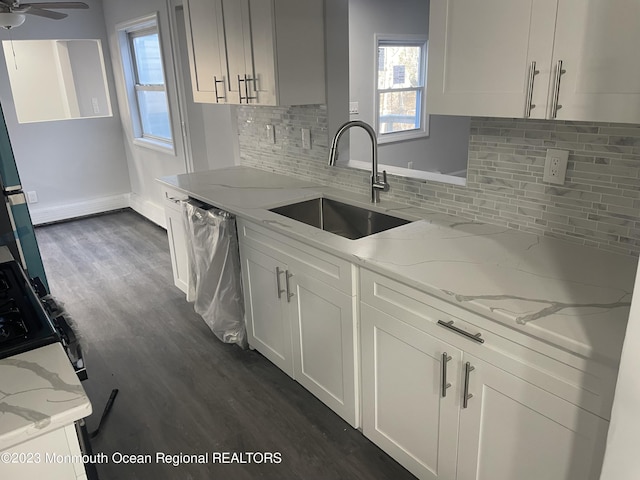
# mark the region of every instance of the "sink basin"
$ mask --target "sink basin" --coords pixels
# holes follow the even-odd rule
[[[410,223],[411,221],[325,198],[320,198],[274,208],[270,211],[338,235],[354,240]]]

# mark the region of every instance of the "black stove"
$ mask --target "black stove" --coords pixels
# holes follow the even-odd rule
[[[20,265],[15,261],[0,263],[0,359],[4,358],[60,341],[60,338],[50,318],[47,314],[39,298]]]

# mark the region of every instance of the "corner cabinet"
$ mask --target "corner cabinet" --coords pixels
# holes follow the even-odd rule
[[[640,59],[635,50],[640,41],[640,4],[634,0],[530,0],[515,2],[508,0],[432,0],[430,6],[429,64],[427,90],[427,113],[440,114],[635,123],[640,123]]]
[[[268,105],[275,106],[280,105],[325,104],[324,4],[322,0],[185,0],[185,17],[192,82],[196,102],[213,103]]]
[[[297,381],[355,428],[359,423],[359,411],[357,399],[356,350],[357,329],[355,312],[357,303],[353,286],[352,268],[349,263],[285,237],[253,223],[238,218],[238,230],[245,302],[245,315],[249,344],[282,370]]]
[[[164,186],[163,191],[165,216],[174,283],[177,288],[187,295],[189,294],[189,280],[190,276],[186,232],[183,220],[182,202],[188,199],[188,196],[177,190]]]
[[[609,415],[615,372],[553,350],[535,344],[525,337],[508,340],[507,328],[487,323],[488,330],[479,327],[482,319],[421,292],[377,274],[361,269],[361,308],[363,433],[420,479],[467,480],[597,480],[600,473],[609,421],[599,415]]]

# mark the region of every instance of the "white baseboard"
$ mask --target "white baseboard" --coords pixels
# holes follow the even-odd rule
[[[144,199],[132,192],[129,197],[129,206],[134,210],[151,221],[166,229],[166,220],[163,206]]]
[[[50,207],[38,208],[37,205],[30,205],[29,209],[33,225],[37,225],[80,217],[129,207],[130,202],[129,198],[129,194],[113,195],[85,201]]]

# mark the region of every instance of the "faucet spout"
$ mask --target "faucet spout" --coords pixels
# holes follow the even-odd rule
[[[364,129],[368,134],[371,140],[372,148],[372,163],[371,186],[371,202],[376,203],[380,202],[379,191],[388,191],[390,187],[387,181],[386,171],[383,171],[383,177],[381,181],[378,169],[378,154],[376,134],[375,130],[370,125],[362,121],[356,120],[347,122],[340,127],[333,138],[330,149],[329,162],[329,166],[335,166],[338,154],[338,146],[340,139],[346,131],[354,127],[359,127]]]

